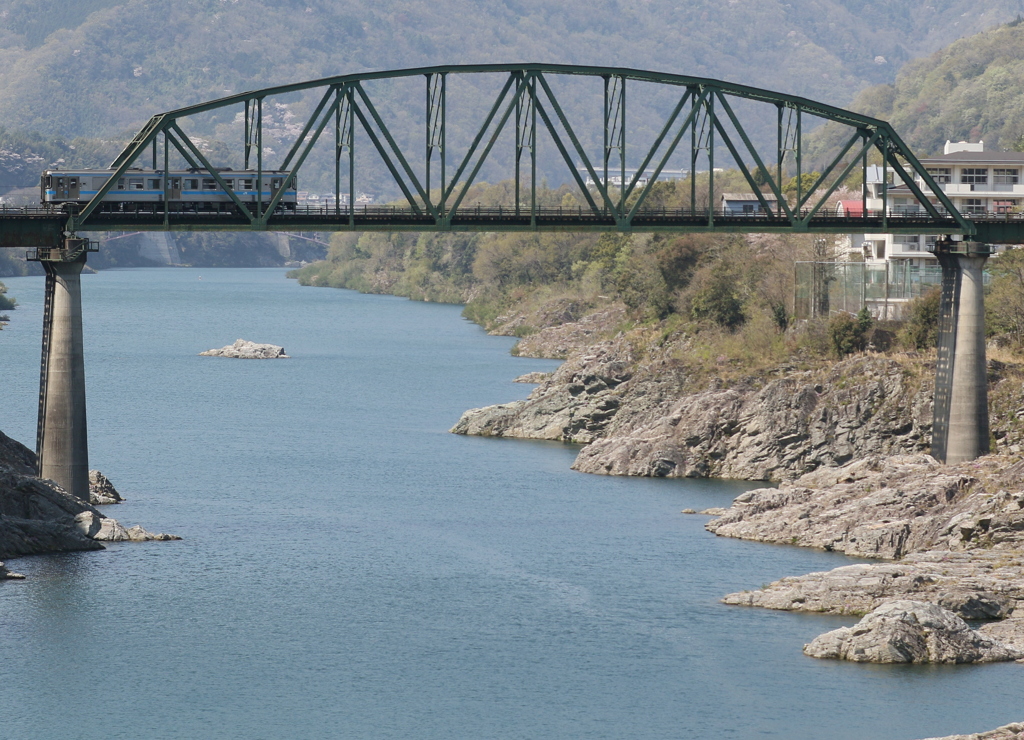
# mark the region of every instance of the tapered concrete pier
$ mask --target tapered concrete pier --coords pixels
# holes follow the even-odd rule
[[[956,255],[961,274],[957,320],[957,329],[950,398],[949,431],[945,462],[951,465],[974,459],[989,452],[989,423],[988,416],[983,267],[987,257],[986,255]]]
[[[86,260],[87,242],[84,247],[81,240],[69,240],[65,249],[38,250],[37,258],[46,269],[46,299],[44,318],[37,445],[39,477],[53,480],[74,496],[84,500],[89,498],[88,455],[81,291],[80,277]]]
[[[943,268],[943,293],[940,311],[939,348],[936,377],[932,455],[947,464],[955,464],[974,459],[989,452],[989,433],[983,268],[989,254],[987,245],[969,243],[947,244],[947,249],[937,250],[936,254]]]

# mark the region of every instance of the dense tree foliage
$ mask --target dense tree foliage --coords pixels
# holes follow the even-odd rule
[[[1024,109],[1020,102],[1024,93],[1024,22],[1014,22],[959,40],[929,56],[908,62],[900,71],[894,83],[871,87],[861,92],[849,107],[860,112],[890,121],[910,147],[921,156],[941,153],[945,141],[984,140],[987,150],[1021,150],[1024,146]],[[819,135],[818,145],[822,151],[833,150],[841,143],[842,134],[837,128],[827,127]]]
[[[1017,248],[1007,251],[990,260],[987,266],[992,278],[986,302],[987,312],[987,329],[989,334],[1003,335],[1010,343],[1019,348],[1024,346],[1024,249]]]

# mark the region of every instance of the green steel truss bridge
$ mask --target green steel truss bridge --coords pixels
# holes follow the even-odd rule
[[[1008,217],[968,219],[959,213],[889,123],[812,100],[709,79],[620,68],[522,64],[519,65],[459,65],[346,75],[253,91],[154,115],[111,164],[112,178],[76,213],[0,212],[0,245],[34,245],[59,228],[70,233],[113,230],[391,231],[652,231],[943,233],[979,241],[1008,241],[1024,229],[1024,223]],[[174,199],[164,178],[164,197],[160,201],[112,212],[104,201],[119,178],[135,166],[167,171],[172,161],[209,174],[230,198],[218,212],[192,211]],[[237,111],[241,138],[231,170],[286,171],[288,180],[269,200],[243,202],[204,154],[202,142],[186,132],[191,118],[225,110]],[[825,207],[831,194],[853,174],[865,181],[869,156],[914,194],[920,209],[892,209],[883,191],[883,208],[870,210],[865,206],[855,216],[839,216]],[[296,92],[316,96],[311,112],[286,152],[273,154],[264,143],[265,103]],[[291,183],[302,176],[313,150],[333,149],[333,205],[285,209],[282,198]],[[627,91],[656,87],[667,102],[668,111],[655,127],[658,135],[641,143],[627,141]],[[574,208],[538,204],[537,158],[561,160],[584,202]],[[717,167],[737,168],[760,203],[757,213],[743,214],[716,209],[713,197]],[[844,145],[827,161],[814,163],[819,176],[803,191],[808,170],[804,128],[825,120],[844,128]],[[356,157],[360,149],[373,151],[376,167],[387,169],[401,198],[391,206],[354,206],[368,157]],[[381,82],[421,80],[422,97],[398,123],[385,121],[380,100],[374,100]],[[690,178],[688,203],[672,210],[653,206],[649,196],[664,178],[667,164],[684,163],[686,171],[707,174]],[[516,184],[509,204],[481,208],[466,199],[482,168],[490,164],[491,180],[508,179]],[[450,82],[468,75],[488,75],[501,81],[492,100],[473,95],[468,106],[449,95]],[[590,83],[592,103],[583,117],[577,95],[567,106],[558,84],[568,77]],[[776,141],[756,147],[750,123],[774,120],[777,124]],[[450,117],[474,121],[465,142],[450,146]],[[504,146],[506,171],[494,179],[495,153]],[[796,175],[797,190],[787,198],[782,185]],[[604,140],[580,132],[596,123]]]
[[[940,233],[937,255],[944,270],[932,453],[949,462],[973,459],[989,449],[982,270],[989,243],[1024,243],[1024,219],[961,215],[889,123],[804,98],[710,79],[611,67],[517,64],[434,67],[339,76],[243,93],[154,115],[110,165],[111,175],[91,198],[63,206],[0,210],[0,247],[34,247],[47,272],[37,446],[41,476],[56,480],[75,496],[89,496],[79,275],[90,247],[88,232],[155,230],[307,231],[604,231],[623,232]],[[215,208],[199,208],[174,197],[168,178],[148,202],[114,204],[108,196],[131,167],[160,176],[174,165],[211,178],[225,197]],[[195,130],[215,117],[228,121],[234,109],[241,140],[234,143],[232,169],[286,178],[273,194],[245,199],[227,185],[231,174],[212,165]],[[265,142],[277,98],[298,94],[315,101],[282,155]],[[572,207],[539,203],[538,156],[564,164],[582,202]],[[329,206],[311,207],[283,200],[298,178],[323,164],[333,161],[333,198]],[[881,208],[869,210],[867,185],[860,186],[861,207],[839,216],[826,203],[846,181],[866,182],[869,162],[881,162]],[[737,168],[759,205],[752,213],[739,213],[714,207],[718,167]],[[352,206],[374,159],[377,171],[385,167],[402,198],[388,206]],[[810,164],[803,129],[823,120],[843,131],[842,145],[827,161]],[[481,181],[481,175],[514,183],[509,202],[484,207],[472,202],[471,187]],[[672,170],[685,173],[683,206],[665,209],[653,195]],[[638,91],[655,91],[662,105],[638,107],[647,138],[634,136],[637,113],[627,116],[627,94],[635,112]],[[413,85],[420,93],[402,99],[403,115],[388,115],[388,86]],[[916,207],[890,208],[888,175],[914,195]],[[490,75],[495,92],[458,95],[469,75]],[[764,120],[777,123],[775,141],[763,142]],[[581,102],[580,87],[589,89],[590,107]],[[794,176],[796,192],[783,192]]]

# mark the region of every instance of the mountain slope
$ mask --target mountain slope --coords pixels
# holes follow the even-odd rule
[[[905,60],[936,49],[953,38],[1009,20],[1024,9],[1024,0],[935,0],[920,6],[900,0],[766,0],[754,4],[730,0],[602,0],[549,3],[544,0],[510,0],[486,4],[463,0],[361,3],[348,0],[111,0],[0,0],[0,125],[73,137],[123,135],[155,112],[271,84],[367,70],[449,63],[539,61],[626,66],[715,77],[797,93],[842,105],[865,85],[892,81],[896,70]]]
[[[894,83],[875,86],[862,91],[848,107],[863,113],[888,120],[909,146],[920,156],[940,153],[946,140],[984,140],[987,150],[1007,150],[1024,147],[1024,22],[1017,21],[959,40],[927,57],[911,61],[899,73]],[[819,143],[822,149],[838,146],[839,138],[836,131],[822,131]]]

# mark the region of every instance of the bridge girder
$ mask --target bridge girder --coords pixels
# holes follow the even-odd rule
[[[974,235],[975,225],[961,215],[888,123],[806,98],[711,79],[614,67],[533,64],[441,66],[337,76],[238,94],[154,115],[111,164],[114,174],[81,212],[69,218],[68,230],[82,231],[118,228],[193,230],[379,230],[455,231],[462,230],[692,231],[930,233]],[[316,90],[321,95],[287,152],[272,169],[292,172],[268,203],[241,201],[182,125],[187,118],[237,105],[243,122],[243,169],[270,172],[264,137],[264,102],[277,96]],[[102,214],[97,207],[119,178],[151,148],[154,168],[166,170],[174,153],[195,169],[207,170],[232,200],[239,219],[204,220],[164,208],[159,220]],[[889,217],[888,184],[883,187],[883,207],[876,215],[867,212],[866,186],[862,186],[863,218],[823,218],[826,201],[859,167],[865,177],[870,152],[913,193],[927,217],[910,225]],[[502,133],[515,127],[514,166],[507,176],[515,182],[514,208],[505,219],[481,221],[465,216],[466,197]],[[479,123],[463,156],[449,160],[447,82],[453,75],[495,74],[505,81],[487,111],[479,110]],[[282,213],[278,207],[288,186],[324,135],[334,139],[334,208],[302,220]],[[415,153],[397,143],[410,137],[387,125],[366,83],[417,77],[426,79],[422,120],[426,122],[423,149]],[[341,208],[344,194],[352,205],[360,177],[355,152],[362,142],[379,156],[402,194],[402,214],[390,222],[361,217],[354,207]],[[585,200],[577,218],[548,218],[537,203],[537,133],[546,134]],[[595,97],[603,100],[603,148],[596,157],[584,147],[578,133],[586,123],[569,117],[551,83],[562,75],[599,81]],[[674,90],[671,109],[652,144],[627,149],[627,88],[643,82]],[[758,200],[762,217],[740,222],[716,214],[713,201],[716,149],[727,153]],[[805,189],[804,119],[808,115],[848,127],[850,135],[840,153],[824,164],[815,182]],[[671,158],[686,155],[688,150],[690,204],[677,218],[657,220],[645,206]],[[741,100],[774,107],[778,128],[777,145],[768,157],[754,145],[735,106]],[[783,186],[788,172],[795,172],[796,192],[791,204]],[[700,163],[707,165],[705,178],[694,177]]]

